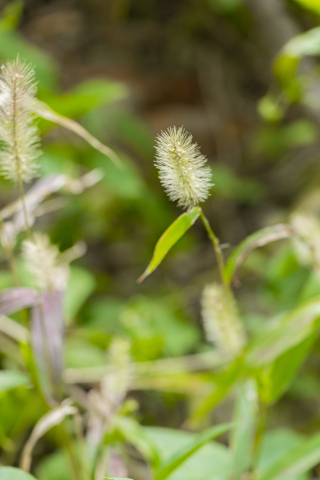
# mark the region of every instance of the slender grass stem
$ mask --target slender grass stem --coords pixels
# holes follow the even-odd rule
[[[211,228],[211,227],[208,220],[205,216],[201,208],[199,206],[200,210],[200,216],[203,223],[205,227],[211,241],[213,245],[217,261],[218,267],[222,282],[227,290],[229,290],[229,286],[225,275],[224,265],[224,261],[223,257],[218,238],[216,236]]]
[[[268,406],[263,402],[260,401],[259,410],[258,423],[253,447],[251,467],[252,470],[256,469],[259,459],[261,451],[262,441],[266,428],[269,410]]]
[[[74,424],[74,428],[79,448],[80,458],[82,465],[82,475],[84,480],[91,480],[90,466],[86,449],[86,446],[82,428],[82,419],[79,413],[76,413],[72,418]]]
[[[19,172],[18,180],[18,184],[19,188],[20,196],[22,207],[25,223],[26,231],[28,239],[31,240],[31,230],[29,221],[28,214],[26,206],[24,190],[23,184],[20,173]]]

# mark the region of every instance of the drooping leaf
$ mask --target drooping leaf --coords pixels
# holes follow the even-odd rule
[[[227,281],[230,283],[237,270],[252,250],[278,240],[292,237],[298,235],[290,225],[282,224],[278,224],[258,231],[248,236],[245,240],[241,242],[231,255],[228,260],[225,267],[225,273]]]
[[[121,166],[121,162],[117,154],[109,147],[103,144],[86,130],[84,127],[75,121],[60,114],[54,111],[47,105],[45,103],[35,99],[34,102],[34,111],[36,115],[59,125],[72,131],[89,143],[92,147],[109,157],[112,162],[119,167]]]
[[[279,324],[270,331],[262,332],[252,343],[249,347],[245,362],[252,368],[256,368],[270,363],[292,348],[300,343],[313,333],[319,322],[320,312],[320,297],[318,296],[305,303],[283,317]]]
[[[177,469],[189,458],[202,447],[218,436],[231,429],[233,425],[229,423],[230,424],[224,424],[209,428],[200,434],[187,446],[177,453],[163,466],[156,472],[154,480],[164,480],[167,478]]]
[[[176,219],[164,233],[160,238],[156,244],[152,260],[143,274],[139,277],[138,282],[141,282],[156,269],[168,252],[172,247],[196,221],[200,214],[200,210],[199,207],[195,207],[190,211],[186,212]]]
[[[65,399],[59,406],[51,410],[45,415],[41,418],[35,426],[27,442],[24,447],[21,457],[21,462],[20,464],[22,469],[28,471],[30,467],[33,449],[37,441],[49,430],[56,425],[60,424],[65,417],[69,415],[75,415],[78,411],[78,409],[72,405],[71,399]]]

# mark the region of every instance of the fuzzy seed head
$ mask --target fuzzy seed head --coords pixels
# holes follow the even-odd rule
[[[242,324],[239,318],[236,304],[234,299],[230,293],[226,292],[224,288],[217,284],[208,284],[204,289],[202,299],[202,315],[205,332],[208,341],[216,344],[219,350],[226,355],[234,357],[241,353],[246,343],[246,335]]]
[[[38,131],[35,125],[32,103],[37,91],[34,71],[31,66],[23,62],[18,58],[13,61],[9,61],[1,67],[0,74],[0,140],[3,144],[0,151],[0,168],[4,176],[16,183],[20,181],[29,181],[36,176],[37,166],[35,160],[41,154],[39,146],[40,142]]]
[[[60,251],[56,246],[51,244],[47,235],[38,232],[34,234],[32,240],[25,240],[22,246],[22,253],[29,271],[32,275],[35,283],[38,288],[44,291],[50,292],[58,290],[61,291],[65,289],[69,272],[69,268],[67,263],[62,261]]]
[[[192,142],[192,135],[185,131],[183,127],[178,128],[174,127],[158,135],[156,142],[156,159],[155,164],[159,171],[159,175],[160,181],[169,197],[173,201],[177,201],[179,206],[186,208],[190,208],[207,199],[209,195],[209,190],[212,185],[210,168],[204,166],[207,160],[200,152],[198,145]]]

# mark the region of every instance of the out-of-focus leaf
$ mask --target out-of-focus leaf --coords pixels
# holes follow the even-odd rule
[[[103,144],[86,130],[83,126],[73,120],[62,115],[54,111],[47,105],[43,102],[39,101],[38,99],[34,99],[34,113],[38,116],[57,124],[72,131],[81,137],[88,142],[91,146],[105,155],[112,160],[113,163],[119,167],[121,166],[121,162],[117,154],[110,148]]]
[[[30,380],[27,375],[21,372],[13,370],[5,370],[0,372],[0,395],[12,389],[24,386],[28,386],[30,382]]]
[[[115,111],[110,111],[109,115],[104,117],[105,128],[127,145],[129,145],[138,155],[140,157],[145,158],[148,162],[154,155],[153,136],[151,131],[147,127],[145,123],[140,120],[137,116],[124,110],[118,109]]]
[[[281,120],[284,116],[285,110],[284,106],[280,104],[280,99],[275,98],[274,96],[269,93],[260,100],[258,104],[258,111],[262,118],[269,122],[277,122]]]
[[[2,317],[0,314],[0,332],[4,333],[15,340],[20,342],[25,343],[29,340],[29,330],[25,327],[19,323],[13,320],[12,319],[2,315]]]
[[[320,297],[318,296],[302,305],[285,316],[276,327],[269,331],[266,331],[256,338],[249,347],[246,359],[247,364],[252,368],[256,368],[270,363],[292,348],[300,343],[313,333],[319,323],[320,311]]]
[[[231,447],[233,452],[232,471],[231,479],[236,480],[241,478],[242,474],[246,471],[250,464],[252,457],[253,444],[258,412],[258,395],[255,383],[253,380],[248,380],[239,385],[237,393],[237,399],[235,407],[235,413],[234,418],[235,426],[231,433]]]
[[[196,221],[200,214],[200,210],[199,207],[194,207],[192,210],[183,214],[175,220],[159,239],[155,247],[153,257],[145,272],[139,277],[138,282],[141,282],[156,269],[168,252],[172,247]]]
[[[37,480],[33,476],[26,472],[17,468],[11,467],[0,467],[0,479],[3,480]]]
[[[169,476],[170,480],[195,480],[212,479],[227,480],[229,477],[231,458],[229,449],[221,443],[215,442],[210,442],[199,450],[186,460],[184,464],[182,465]],[[163,463],[168,462],[171,456],[187,447],[198,434],[188,432],[158,427],[143,427],[147,434],[156,445]]]
[[[212,177],[214,179],[215,187],[212,193],[229,198],[235,199],[239,201],[251,203],[260,199],[264,194],[264,190],[263,186],[253,179],[242,178],[229,168],[224,165],[218,164],[211,165]]]
[[[227,281],[230,283],[237,270],[251,251],[256,248],[278,240],[292,237],[298,235],[290,225],[282,224],[278,224],[258,231],[249,236],[242,242],[238,246],[231,255],[228,260],[225,267],[225,273]]]
[[[74,472],[70,458],[67,450],[55,450],[54,452],[45,456],[41,459],[37,465],[35,473],[37,478],[40,480],[70,480],[74,474]]]
[[[15,29],[18,25],[20,21],[21,17],[23,13],[23,2],[20,0],[16,0],[9,3],[4,9],[1,16],[0,21],[0,29],[4,31],[11,31]]]
[[[92,167],[96,167],[103,172],[103,182],[105,185],[109,196],[110,194],[117,198],[126,200],[145,199],[146,187],[137,169],[131,160],[121,155],[121,159],[122,165],[121,169],[117,168],[113,163],[105,161],[105,157],[98,152],[95,152],[91,157],[90,161]]]
[[[320,434],[316,434],[292,449],[269,468],[259,477],[259,480],[291,480],[298,475],[308,471],[318,463],[320,459]]]
[[[222,401],[235,383],[237,381],[242,370],[242,362],[238,359],[215,378],[213,391],[205,400],[196,410],[192,415],[189,421],[191,425],[195,426],[204,417],[212,410],[214,409],[216,405]]]
[[[67,338],[65,344],[65,363],[68,368],[84,368],[97,367],[106,365],[106,355],[104,351],[94,346],[88,342],[80,339]]]
[[[289,40],[280,52],[274,63],[274,71],[279,82],[286,92],[291,101],[296,101],[300,98],[302,90],[301,86],[301,82],[297,75],[298,68],[301,57],[308,55],[318,55],[320,52],[320,27],[316,27]],[[313,0],[304,0],[309,2],[311,4]],[[314,4],[320,4],[315,0],[314,0]],[[303,0],[296,0],[299,1],[305,1]]]
[[[155,445],[152,441],[147,435],[144,429],[140,425],[139,423],[132,419],[127,417],[117,417],[115,421],[116,428],[121,432],[127,442],[128,441],[133,445],[144,455],[146,459],[150,461],[155,469],[159,468],[160,464],[160,459],[159,454]]]
[[[86,113],[94,108],[101,107],[122,99],[126,97],[128,92],[124,84],[117,82],[98,79],[85,81],[79,84],[70,91],[65,92],[63,95],[55,95],[50,92],[46,93],[42,92],[42,100],[49,105],[51,109],[62,115],[72,118],[76,118]]]
[[[257,373],[257,378],[259,389],[259,393],[264,402],[269,403],[273,403],[280,398],[289,387],[298,370],[313,346],[316,338],[316,332],[277,358],[272,364],[267,366]]]
[[[208,2],[211,7],[215,10],[222,13],[231,13],[238,9],[242,4],[242,0],[209,0]]]
[[[34,428],[23,450],[21,457],[21,468],[24,470],[29,471],[31,462],[31,458],[33,449],[37,441],[49,430],[54,426],[60,424],[65,417],[69,415],[75,415],[78,411],[78,409],[72,405],[71,399],[67,399],[62,402],[62,404],[55,408],[50,411],[40,419]]]
[[[84,269],[79,267],[71,267],[71,271],[65,295],[64,302],[64,309],[66,321],[68,323],[73,320],[84,303],[94,290],[96,285],[96,281],[91,273]]]
[[[40,89],[42,84],[47,88],[54,89],[57,83],[58,71],[57,66],[52,58],[42,50],[39,49],[34,45],[30,43],[16,31],[7,30],[7,25],[0,24],[0,59],[2,63],[8,60],[14,60],[19,55],[21,59],[31,63],[36,69],[36,76],[40,83]]]
[[[192,442],[181,450],[172,456],[171,459],[156,472],[154,480],[164,480],[167,478],[185,462],[189,458],[195,453],[202,447],[218,436],[224,433],[232,428],[233,424],[223,424],[216,426],[212,427],[197,435]]]
[[[318,0],[293,0],[297,3],[303,7],[304,7],[320,15],[320,4]]]
[[[278,429],[276,430],[267,431],[262,440],[261,451],[257,467],[260,472],[264,472],[269,469],[289,452],[293,449],[304,443],[305,437],[289,429]],[[305,474],[295,475],[289,479],[291,480],[303,480],[306,478]]]

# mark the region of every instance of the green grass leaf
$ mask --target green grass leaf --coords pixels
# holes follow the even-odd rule
[[[152,260],[143,274],[139,277],[138,282],[141,282],[156,269],[168,252],[172,247],[196,221],[200,214],[200,207],[195,207],[190,211],[186,212],[176,219],[164,233],[160,238],[156,244]]]
[[[12,370],[5,370],[0,372],[0,394],[4,393],[15,388],[29,385],[30,384],[30,380],[27,375],[21,372]]]
[[[200,434],[187,446],[177,453],[161,468],[157,471],[154,480],[165,480],[189,458],[202,447],[218,436],[232,428],[233,424],[224,424],[209,428]]]
[[[225,273],[228,283],[230,283],[237,270],[252,250],[278,240],[288,238],[295,236],[295,232],[289,225],[283,224],[278,224],[273,226],[262,229],[248,236],[245,240],[241,242],[231,255],[228,260],[225,267]]]
[[[296,476],[307,471],[317,464],[320,460],[320,434],[317,434],[306,440],[300,445],[292,449],[260,476],[258,480],[290,480]]]
[[[17,468],[9,467],[0,467],[0,479],[3,480],[35,480],[35,477],[32,476],[24,471]]]
[[[320,312],[320,296],[317,296],[283,317],[279,324],[271,330],[262,332],[252,343],[249,347],[246,359],[247,366],[254,368],[269,364],[286,352],[303,341],[313,333],[319,322]]]
[[[215,377],[214,382],[212,393],[206,398],[194,412],[189,419],[188,424],[193,427],[195,426],[207,415],[224,399],[240,376],[242,370],[243,362],[239,361],[237,358],[228,368],[224,370]]]
[[[256,378],[258,383],[259,393],[262,399],[268,404],[273,403],[281,397],[286,392],[299,369],[309,353],[316,339],[317,332],[313,332],[312,334],[300,343],[287,351],[275,360],[272,364],[267,366],[260,370]]]

